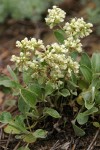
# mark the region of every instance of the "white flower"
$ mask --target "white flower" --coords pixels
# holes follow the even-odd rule
[[[83,18],[78,18],[80,19],[74,18],[72,19],[71,19],[70,23],[67,22],[63,28],[66,33],[67,37],[80,38],[82,38],[89,35],[92,31],[90,28],[94,26],[90,23],[86,23]]]
[[[64,40],[64,44],[66,47],[66,49],[67,47],[70,52],[72,51],[75,51],[82,52],[82,44],[81,44],[79,39],[74,39],[73,37],[69,37],[69,38],[66,39],[68,40]]]
[[[46,23],[50,26],[51,29],[58,24],[64,21],[64,20],[66,13],[61,9],[56,6],[52,6],[54,7],[52,9],[48,9],[48,14],[47,18],[45,18]]]
[[[24,39],[20,41],[16,41],[16,47],[28,50],[30,50],[34,51],[36,49],[34,48],[41,49],[45,50],[45,47],[42,40],[36,40],[35,38],[31,38],[29,41],[28,38],[24,38]]]

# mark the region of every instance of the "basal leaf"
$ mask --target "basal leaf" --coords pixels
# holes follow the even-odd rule
[[[5,133],[12,134],[20,134],[21,132],[21,131],[14,127],[10,125],[7,125],[4,129]]]
[[[23,141],[27,143],[33,143],[38,139],[31,133],[27,134],[26,134],[22,136]]]
[[[20,93],[23,99],[30,107],[34,107],[36,105],[37,101],[36,94],[26,89],[22,89],[21,88]]]
[[[93,53],[91,60],[92,68],[94,73],[100,73],[100,53]]]
[[[42,88],[42,86],[37,83],[34,83],[30,85],[29,88],[33,93],[36,93],[38,98],[40,98],[41,97],[43,93]]]
[[[88,116],[84,115],[84,113],[79,113],[77,117],[77,122],[81,125],[85,124],[88,120]]]
[[[30,106],[28,105],[27,104],[21,96],[18,101],[18,108],[21,113],[23,113],[23,115],[27,115],[25,114],[30,110]]]
[[[19,82],[17,76],[16,75],[9,65],[8,64],[7,68],[11,76],[14,80],[14,81]]]
[[[100,123],[98,122],[93,122],[93,126],[98,127],[96,128],[100,128]]]
[[[61,118],[60,114],[55,110],[56,109],[46,107],[46,109],[45,107],[43,111],[44,113],[45,114],[52,116],[54,118]]]
[[[62,89],[59,93],[64,97],[70,96],[70,93],[68,89]]]
[[[80,65],[82,65],[86,66],[91,69],[91,61],[87,53],[83,52],[85,53],[82,53],[81,62],[80,60]]]
[[[27,85],[31,80],[32,82],[31,72],[29,71],[25,72],[27,71],[23,72],[22,77],[23,75],[23,80]]]
[[[83,130],[73,123],[72,123],[74,131],[77,136],[81,136],[80,137],[85,135],[85,131]]]
[[[99,90],[96,94],[95,99],[95,103],[99,105],[100,105],[100,92]]]
[[[97,107],[92,107],[92,108],[82,113],[85,115],[90,115],[95,113],[99,110],[98,109]]]
[[[12,117],[10,113],[8,112],[2,112],[2,114],[0,116],[0,122],[5,123],[9,123],[12,119]]]
[[[46,131],[42,129],[38,129],[32,134],[37,138],[45,138],[47,134],[47,131]]]
[[[22,86],[20,84],[16,83],[16,82],[9,79],[10,80],[4,80],[0,81],[0,85],[2,85],[6,87],[13,88],[20,88]]]
[[[88,83],[91,83],[92,79],[92,73],[91,69],[86,66],[82,65],[80,66],[80,70],[83,75],[85,79]]]
[[[85,102],[85,106],[87,109],[91,109],[94,105],[94,100],[92,99],[92,95],[91,90],[87,90],[89,91],[84,92],[81,94]]]
[[[21,147],[16,150],[31,150],[27,147]]]
[[[47,83],[45,87],[45,96],[47,96],[51,94],[54,90],[52,84],[51,83]]]

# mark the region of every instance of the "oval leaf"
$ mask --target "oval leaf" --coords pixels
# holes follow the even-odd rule
[[[35,106],[37,101],[36,98],[36,94],[30,91],[25,89],[21,89],[20,93],[23,99],[30,107],[34,107]]]
[[[92,73],[91,69],[86,66],[82,65],[80,67],[80,71],[81,71],[84,77],[87,82],[91,83],[92,79]]]
[[[60,42],[62,44],[63,44],[65,39],[64,36],[64,31],[62,30],[55,30],[54,33],[55,36],[59,43]]]
[[[9,65],[7,65],[7,68],[11,76],[14,80],[14,81],[18,82],[18,79],[16,75]]]
[[[51,108],[46,107],[45,109],[44,107],[44,114],[46,114],[52,116],[54,118],[61,118],[60,114],[55,110]]]
[[[85,131],[83,130],[73,123],[72,123],[74,131],[77,136],[81,136],[80,137],[85,135]]]
[[[36,137],[32,136],[34,135],[30,133],[31,134],[26,134],[22,136],[23,141],[29,143],[34,143],[36,141]]]
[[[93,72],[96,73],[100,73],[100,53],[93,53],[91,60]]]
[[[64,97],[70,96],[70,93],[68,89],[62,89],[59,93]]]
[[[21,131],[14,127],[10,125],[7,125],[4,129],[5,133],[12,134],[20,134],[21,132]]]
[[[82,65],[86,66],[91,69],[91,61],[88,55],[86,55],[88,54],[84,52],[83,54],[82,52],[81,62],[80,60],[80,65]]]
[[[42,129],[40,129],[36,130],[33,134],[36,138],[45,138],[47,134],[47,131],[46,131]]]
[[[77,117],[77,122],[81,125],[85,124],[88,120],[88,116],[84,115],[84,113],[79,113]]]
[[[5,123],[9,123],[12,119],[12,117],[10,113],[8,112],[3,112],[0,116],[0,122]]]

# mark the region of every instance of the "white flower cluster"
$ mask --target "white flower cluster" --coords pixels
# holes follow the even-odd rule
[[[37,40],[33,38],[29,40],[26,37],[24,40],[16,42],[16,46],[21,49],[20,56],[17,56],[13,55],[11,59],[11,61],[15,62],[16,66],[19,70],[20,71],[26,71],[29,69],[33,70],[31,76],[34,79],[40,80],[42,77],[46,85],[50,81],[54,86],[54,88],[59,88],[60,85],[64,83],[64,81],[71,77],[73,71],[76,75],[79,71],[79,63],[75,61],[69,56],[72,51],[76,51],[81,52],[82,50],[82,45],[79,38],[82,38],[88,35],[93,31],[89,28],[93,26],[91,25],[93,24],[87,23],[82,19],[84,18],[79,19],[73,18],[70,23],[66,23],[63,29],[65,32],[67,39],[63,41],[65,42],[63,44],[55,43],[45,46],[44,45],[42,40]],[[53,5],[53,9],[47,11],[50,13],[46,19],[47,24],[52,28],[59,23],[64,21],[65,16],[65,12],[59,8]]]
[[[29,41],[28,38],[25,38],[21,41],[16,41],[16,47],[21,48],[28,50],[33,50],[33,52],[36,48],[45,49],[45,47],[42,40],[38,39],[40,40],[36,40],[35,38],[31,38]]]
[[[19,71],[28,70],[29,67],[33,65],[32,61],[31,63],[32,57],[35,57],[36,54],[41,52],[38,51],[45,51],[45,47],[42,40],[38,39],[40,40],[36,40],[35,38],[31,38],[29,41],[28,38],[25,38],[21,41],[16,41],[16,47],[21,48],[20,56],[19,57],[14,55],[12,55],[11,61],[15,62],[16,63],[16,67],[18,67]]]
[[[52,43],[54,44],[48,45],[45,47],[45,51],[41,51],[37,49],[33,51],[36,52],[34,54],[33,56],[32,51],[31,52],[27,50],[28,51],[21,52],[19,57],[14,55],[12,56],[11,61],[13,61],[15,62],[17,67],[19,70],[20,71],[27,71],[30,67],[33,71],[31,77],[37,80],[42,77],[45,78],[45,82],[48,83],[49,81],[53,83],[54,84],[54,88],[56,88],[63,83],[62,80],[65,79],[69,78],[71,76],[71,72],[78,73],[79,69],[79,65],[77,62],[73,61],[71,57],[69,56],[69,52],[65,45],[61,44],[63,45],[56,43]],[[27,48],[28,46],[29,44],[28,42],[25,44],[23,45]],[[21,42],[18,43],[22,43],[22,40]],[[19,47],[23,48],[22,46]],[[24,39],[23,42],[24,44]]]
[[[29,56],[32,54],[29,52],[25,52],[27,53],[20,52],[20,56],[19,57],[14,55],[12,55],[11,61],[12,61],[16,63],[16,68],[17,66],[19,71],[28,70],[28,66]]]
[[[46,23],[50,26],[50,30],[51,29],[58,24],[64,21],[64,20],[66,13],[61,9],[56,6],[52,6],[54,7],[52,9],[48,9],[48,14],[47,18],[45,18]]]
[[[70,52],[73,51],[78,51],[79,53],[82,52],[82,45],[80,41],[80,39],[74,39],[73,37],[69,37],[69,38],[66,39],[68,40],[64,40],[64,44],[68,49]]]
[[[63,28],[67,36],[67,37],[82,38],[89,35],[92,31],[90,28],[93,26],[91,23],[86,23],[83,18],[76,19],[78,18],[73,18],[72,20],[71,18],[70,24],[68,21]]]
[[[71,73],[72,71],[77,74],[79,71],[79,66],[78,62],[71,60],[73,59],[69,56],[68,51],[64,45],[59,45],[58,43],[54,43],[50,45],[47,45],[46,50],[45,52],[40,54],[40,56],[37,63],[37,61],[32,62],[31,65],[32,68],[35,69],[34,74],[33,72],[32,77],[36,79],[36,78],[39,79],[41,75],[42,76],[45,78],[46,82],[46,83],[50,81],[51,82],[53,83],[56,88],[62,84],[63,84],[62,79],[68,79],[71,75]],[[41,63],[43,63],[44,61],[46,65],[43,65],[42,67]]]
[[[90,23],[86,23],[83,18],[78,18],[80,19],[74,18],[69,22],[65,23],[64,27],[61,29],[65,31],[66,36],[67,40],[64,41],[64,44],[69,51],[75,51],[82,52],[82,45],[80,41],[80,38],[82,38],[89,35],[92,32],[91,27],[94,26]],[[56,6],[53,6],[53,8],[48,10],[48,14],[49,13],[47,18],[45,19],[47,24],[51,27],[49,28],[53,28],[55,25],[59,24],[59,23],[64,21],[65,15],[66,13],[62,10]]]

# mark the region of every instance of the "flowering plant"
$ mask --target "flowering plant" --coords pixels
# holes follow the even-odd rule
[[[54,34],[58,42],[45,46],[42,40],[38,40],[34,38],[29,39],[24,37],[24,40],[16,42],[16,47],[20,48],[20,52],[19,56],[12,55],[11,61],[15,62],[15,71],[13,71],[8,65],[8,69],[13,79],[13,80],[7,78],[1,81],[0,84],[1,85],[12,88],[13,92],[19,97],[18,106],[20,114],[13,118],[9,112],[3,112],[0,117],[0,121],[8,124],[5,129],[4,129],[6,133],[18,134],[17,138],[23,139],[24,142],[31,143],[35,142],[39,138],[44,138],[47,136],[47,132],[45,129],[45,124],[43,129],[38,125],[45,120],[50,116],[55,119],[64,119],[63,116],[65,116],[64,112],[68,105],[73,108],[73,115],[72,125],[76,135],[79,136],[83,136],[85,133],[85,131],[79,127],[81,125],[85,124],[89,120],[89,116],[96,115],[97,118],[100,111],[100,65],[99,67],[100,59],[100,53],[94,53],[91,59],[89,57],[82,49],[81,38],[89,35],[92,31],[91,29],[92,25],[91,23],[87,23],[81,18],[73,18],[68,22],[63,25],[62,23],[65,17],[65,12],[56,6],[53,6],[53,8],[48,10],[48,15],[46,19],[45,18],[47,25],[49,25],[51,29],[55,27]],[[93,121],[93,125],[100,127],[100,125],[98,121]],[[21,78],[21,82],[18,78],[19,74]],[[80,125],[77,127],[77,122]]]

